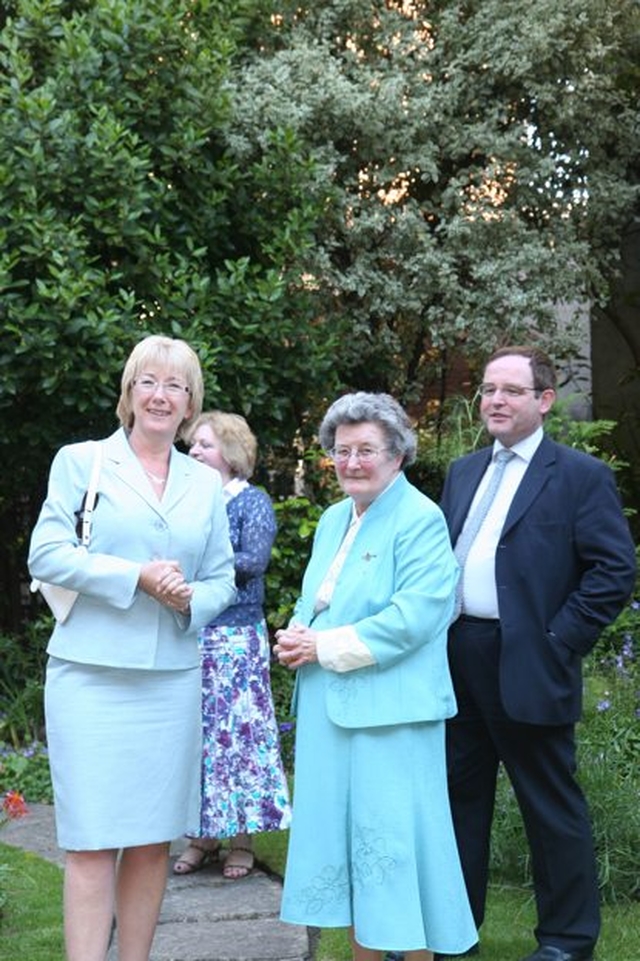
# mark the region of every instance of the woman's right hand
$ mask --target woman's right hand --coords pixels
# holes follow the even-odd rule
[[[274,647],[274,652],[280,663],[292,670],[317,661],[317,650],[316,645],[317,631],[303,625],[294,623],[276,632],[276,643]]]
[[[142,565],[138,583],[139,588],[162,604],[174,610],[185,612],[188,608],[194,590],[186,582],[180,565],[178,561],[160,559],[148,562]]]

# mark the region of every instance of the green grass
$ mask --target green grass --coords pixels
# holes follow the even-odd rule
[[[0,864],[5,865],[0,881],[5,899],[0,915],[0,961],[64,961],[62,922],[62,869],[34,855],[0,843]]]
[[[486,920],[481,934],[482,948],[481,961],[515,961],[528,955],[536,947],[532,931],[536,921],[534,900],[531,891],[525,888],[493,885],[490,889]],[[624,902],[617,905],[603,905],[603,928],[597,951],[597,961],[640,961],[640,902]],[[258,858],[277,874],[284,875],[288,832],[273,833],[256,836],[255,848]],[[314,961],[352,961],[346,929],[323,929],[316,949]]]
[[[481,935],[481,961],[517,961],[531,953],[536,947],[532,932],[535,924],[535,909],[532,895],[524,890],[493,886],[490,891],[487,916]],[[640,904],[626,904],[603,907],[603,928],[596,955],[597,961],[640,961]],[[315,956],[315,961],[350,961],[351,957],[346,931],[327,930],[323,932]]]
[[[62,926],[62,871],[57,867],[33,855],[0,843],[0,864],[7,865],[2,880],[6,900],[0,916],[0,961],[64,961]],[[482,933],[482,961],[517,961],[535,948],[532,932],[535,922],[535,909],[531,893],[523,888],[493,886],[490,891],[487,918]],[[603,907],[603,930],[597,953],[597,961],[640,961],[640,903],[623,903]],[[283,875],[286,855],[287,832],[259,835],[254,839],[257,858],[276,874]],[[314,961],[351,961],[346,930],[322,930]]]

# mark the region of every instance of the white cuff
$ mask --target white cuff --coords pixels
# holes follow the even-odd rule
[[[317,631],[316,650],[318,661],[323,668],[337,672],[345,672],[372,665],[376,662],[369,649],[359,638],[353,626],[349,625],[343,627]]]

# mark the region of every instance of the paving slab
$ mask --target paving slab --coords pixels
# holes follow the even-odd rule
[[[314,932],[302,926],[285,924],[279,920],[281,880],[259,864],[247,878],[235,881],[224,880],[219,864],[211,864],[193,874],[179,876],[169,873],[166,892],[151,954],[151,961],[313,961]],[[63,868],[65,854],[56,845],[53,810],[49,805],[29,804],[29,813],[25,818],[6,823],[2,831],[1,842],[27,850]],[[185,840],[177,839],[172,846],[172,860],[183,850]],[[117,961],[116,947],[112,947],[107,961]]]

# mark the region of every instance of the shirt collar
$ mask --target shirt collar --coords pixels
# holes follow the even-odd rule
[[[541,425],[530,435],[515,444],[509,449],[526,463],[530,462],[543,438],[544,433]],[[492,460],[499,450],[506,449],[500,442],[496,440],[493,445]]]
[[[233,477],[223,488],[223,493],[225,502],[228,502],[238,495],[244,489],[249,486],[248,481],[245,479],[237,477]]]

